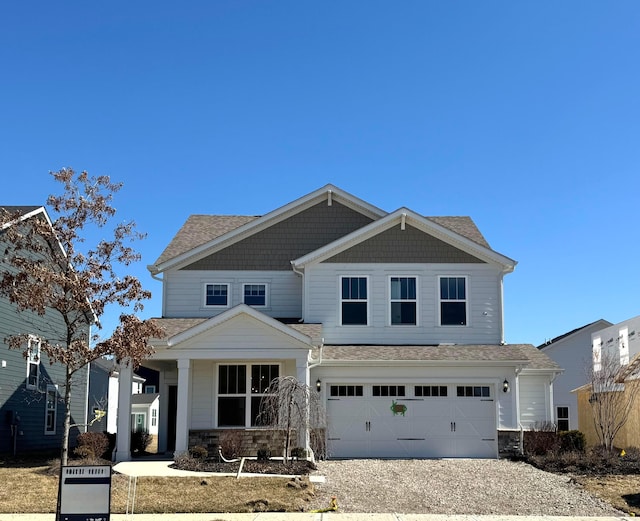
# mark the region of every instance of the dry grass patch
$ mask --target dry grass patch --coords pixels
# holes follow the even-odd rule
[[[640,515],[640,476],[636,475],[607,475],[603,476],[581,476],[576,479],[590,493],[601,498],[619,510],[635,515]]]
[[[237,479],[229,477],[186,478],[140,477],[137,481],[137,491],[135,502],[135,513],[170,513],[177,512],[194,513],[223,512],[238,513],[270,511],[294,512],[304,510],[313,496],[313,486],[307,478],[296,480],[266,477]],[[55,511],[57,501],[58,477],[50,472],[50,466],[30,464],[7,466],[3,463],[0,469],[0,513],[50,513]],[[129,477],[114,473],[112,481],[111,513],[125,513],[129,486]]]

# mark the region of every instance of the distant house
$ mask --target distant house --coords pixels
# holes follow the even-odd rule
[[[42,338],[64,341],[66,330],[60,316],[51,309],[43,317],[26,311],[20,311],[5,298],[0,297],[0,453],[23,453],[27,451],[60,449],[62,441],[64,406],[61,400],[64,394],[65,368],[57,364],[50,364],[48,357],[40,348]],[[70,439],[72,446],[78,434],[85,430],[87,422],[87,402],[89,365],[77,373],[72,391],[71,422],[78,426],[71,428]],[[0,230],[0,252],[8,245],[4,232],[8,226],[28,226],[28,219],[43,219],[51,223],[45,208],[41,206],[3,206],[9,213],[20,213],[20,218]],[[26,359],[21,350],[11,350],[5,342],[6,337],[20,334],[29,334]],[[8,270],[0,255],[0,270]]]
[[[611,387],[611,393],[621,393],[633,398],[630,414],[628,420],[616,437],[614,445],[622,448],[640,446],[640,394],[632,389],[640,384],[638,377],[640,370],[640,316],[638,316],[598,330],[591,334],[592,369],[596,374],[602,370],[609,370],[602,365],[614,364],[615,382]],[[594,426],[592,402],[596,402],[601,399],[598,390],[593,388],[590,381],[576,390],[578,405],[579,429],[585,434],[588,445],[597,445],[600,441],[597,436]]]
[[[159,450],[183,453],[192,445],[207,445],[213,450],[221,434],[230,429],[242,430],[245,454],[255,453],[267,430],[258,421],[260,403],[275,377],[292,376],[317,392],[329,415],[325,440],[328,457],[465,457],[494,458],[517,450],[522,431],[540,421],[553,421],[553,382],[561,368],[544,353],[529,344],[506,344],[503,333],[503,279],[515,269],[515,261],[493,249],[469,217],[426,217],[404,207],[389,213],[330,184],[261,216],[192,215],[148,270],[163,283],[162,318],[155,319],[166,335],[152,341],[155,352],[143,365],[159,371]],[[117,459],[131,457],[127,438],[118,437]],[[131,397],[121,391],[119,406],[134,411]],[[120,414],[118,429],[129,430],[131,417]],[[297,443],[309,449],[310,438],[302,431]],[[132,369],[120,368],[122,382],[130,381]]]
[[[591,362],[591,334],[611,325],[608,321],[601,319],[549,340],[537,348],[543,352],[563,368],[563,373],[558,375],[554,381],[553,394],[554,411],[555,415],[553,420],[559,430],[578,430],[578,414],[577,397],[573,390],[587,383],[589,370]]]
[[[116,420],[115,415],[109,409],[109,389],[111,380],[113,380],[112,373],[115,365],[112,360],[104,358],[100,358],[90,363],[89,388],[87,403],[87,416],[89,420],[89,424],[87,430],[94,432],[108,432],[108,424],[110,420],[115,424]],[[105,413],[102,417],[98,411],[102,411]],[[117,401],[117,393],[115,398]]]
[[[110,433],[116,433],[118,430],[117,420],[118,416],[118,408],[119,404],[118,400],[119,392],[119,372],[115,369],[110,372],[108,395],[107,431]],[[145,379],[137,374],[134,374],[131,380],[131,395],[137,395],[143,393]]]

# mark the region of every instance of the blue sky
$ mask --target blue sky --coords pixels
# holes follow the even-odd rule
[[[155,260],[190,213],[261,215],[330,182],[390,212],[404,205],[424,215],[471,215],[494,249],[519,261],[516,271],[505,278],[506,341],[537,344],[602,317],[616,323],[639,314],[640,89],[640,1],[525,1],[249,1],[157,2],[3,2],[0,6],[0,156],[3,168],[0,204],[44,204],[47,195],[60,190],[47,173],[66,166],[95,175],[107,174],[126,185],[116,198],[119,219],[136,221],[149,238],[138,245],[144,259],[133,271],[154,294],[143,315],[160,315],[161,287],[144,268]]]

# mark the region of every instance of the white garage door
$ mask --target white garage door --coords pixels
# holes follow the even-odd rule
[[[329,385],[327,406],[328,420],[328,448],[330,457],[424,458],[455,457],[495,458],[497,454],[496,412],[493,386],[483,385],[453,384],[443,385],[411,384],[383,385],[371,384]]]

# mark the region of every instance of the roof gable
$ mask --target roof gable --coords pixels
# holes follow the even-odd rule
[[[179,269],[189,265],[277,224],[322,202],[328,206],[338,203],[372,220],[382,217],[386,212],[334,186],[329,184],[261,217],[221,216],[201,216],[184,225],[155,263],[147,268],[154,274],[170,269]],[[198,230],[198,225],[204,229]]]
[[[376,221],[292,262],[293,266],[298,269],[303,269],[307,265],[327,261],[340,262],[345,259],[340,255],[353,248],[355,259],[350,262],[357,262],[359,258],[365,259],[369,262],[403,262],[397,256],[397,250],[389,245],[381,251],[378,260],[367,256],[366,250],[361,247],[359,252],[357,247],[395,227],[400,233],[415,234],[416,231],[423,234],[427,234],[447,248],[441,248],[440,256],[445,254],[445,258],[439,258],[438,262],[486,262],[500,265],[504,272],[512,272],[517,262],[498,253],[481,243],[471,239],[429,218],[424,217],[406,208],[402,208]],[[411,255],[422,255],[419,259],[407,260],[407,262],[429,262],[424,260],[425,250],[421,254],[418,247]]]
[[[307,348],[311,347],[312,339],[300,331],[289,327],[275,319],[268,316],[244,304],[240,304],[210,319],[189,319],[193,321],[187,324],[188,327],[179,331],[175,330],[167,330],[166,346],[170,348],[174,347],[192,338],[223,326],[231,321],[241,318],[256,321],[264,326],[269,327],[278,332],[302,344]],[[158,324],[162,327],[162,323]]]

